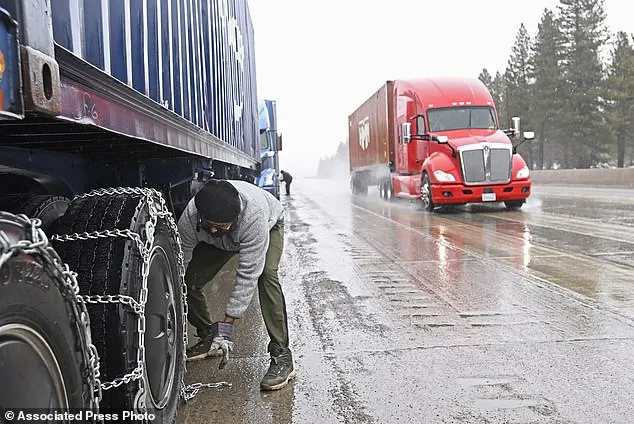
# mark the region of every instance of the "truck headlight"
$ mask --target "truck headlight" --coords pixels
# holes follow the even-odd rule
[[[441,182],[452,182],[456,181],[454,176],[450,173],[447,173],[441,170],[436,170],[435,172],[434,170],[434,175],[437,180]]]
[[[524,179],[529,177],[530,173],[529,168],[526,166],[525,166],[517,172],[516,177],[518,179]]]

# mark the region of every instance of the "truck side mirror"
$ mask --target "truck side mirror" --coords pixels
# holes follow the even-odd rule
[[[282,151],[282,134],[278,134],[280,135],[277,135],[277,151]]]
[[[411,124],[409,123],[404,123],[402,124],[403,132],[403,138],[405,143],[409,143],[411,140]]]
[[[425,121],[423,116],[418,114],[415,118],[416,122],[416,135],[421,137],[425,135],[426,134],[425,129]]]
[[[518,143],[513,146],[513,154],[516,154],[517,152],[518,147],[524,143],[524,142],[533,140],[535,137],[535,133],[532,131],[528,131],[523,133],[523,139]]]
[[[448,144],[448,137],[446,136],[440,136],[432,135],[431,138],[431,140],[436,142],[439,144]]]

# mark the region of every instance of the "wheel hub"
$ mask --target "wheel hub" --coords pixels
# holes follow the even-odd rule
[[[426,182],[425,182],[421,191],[422,192],[421,195],[422,200],[426,207],[430,205],[429,192],[429,184]]]
[[[146,306],[146,331],[145,335],[146,359],[146,378],[148,382],[151,400],[155,408],[162,409],[167,405],[174,384],[175,370],[177,359],[177,343],[176,314],[174,300],[173,285],[175,281],[167,254],[162,247],[158,246],[153,249],[150,258],[150,270],[148,276],[148,296]]]
[[[0,326],[0,380],[3,386],[11,390],[0,390],[0,405],[7,407],[26,408],[68,408],[68,400],[63,376],[59,364],[51,347],[40,332],[28,325],[19,323],[11,323]]]

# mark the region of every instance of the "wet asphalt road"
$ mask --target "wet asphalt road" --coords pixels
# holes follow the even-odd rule
[[[230,388],[203,390],[180,410],[178,423],[598,423],[634,423],[634,215],[634,190],[537,187],[522,211],[508,212],[499,205],[469,206],[437,214],[424,213],[419,206],[403,200],[389,204],[378,201],[378,193],[371,190],[367,198],[352,198],[345,183],[320,180],[297,180],[292,197],[283,198],[287,210],[285,244],[280,273],[287,299],[291,339],[298,379],[280,392],[264,393],[258,384],[268,365],[266,330],[258,312],[257,295],[247,315],[235,325],[236,353],[225,370],[217,370],[217,359],[188,364],[187,383],[228,381]],[[235,262],[230,263],[207,292],[219,316],[229,291]],[[197,340],[190,330],[190,342]]]

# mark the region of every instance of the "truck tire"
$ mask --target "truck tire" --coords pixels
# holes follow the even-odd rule
[[[368,191],[368,186],[362,181],[362,177],[357,173],[358,174],[353,174],[351,177],[351,187],[353,195],[361,195],[363,196],[367,195]]]
[[[433,211],[436,206],[432,199],[430,178],[426,172],[424,172],[421,179],[421,199],[422,205],[424,210],[429,211]]]
[[[119,411],[130,410],[152,414],[156,423],[173,423],[176,419],[180,392],[185,370],[185,309],[182,264],[182,253],[175,224],[170,214],[157,219],[152,242],[147,245],[147,302],[145,306],[145,331],[142,338],[139,315],[127,304],[109,302],[106,296],[128,296],[139,303],[143,284],[144,255],[135,241],[121,235],[135,233],[145,245],[148,238],[146,223],[151,222],[150,206],[157,204],[144,195],[141,189],[117,189],[97,191],[74,199],[65,214],[58,222],[58,235],[53,239],[61,257],[77,272],[81,293],[85,296],[98,296],[98,301],[108,303],[90,304],[88,310],[92,324],[93,340],[101,360],[103,390],[102,407]],[[122,385],[107,388],[108,382],[118,382]],[[80,233],[102,234],[92,238]],[[138,349],[142,340],[146,349]],[[140,367],[137,355],[141,355]]]
[[[26,194],[17,194],[0,196],[0,209],[17,215],[22,213],[30,218],[37,218],[42,221],[41,228],[46,232],[55,221],[64,214],[67,209],[70,202],[68,198],[61,196],[24,193]]]
[[[393,197],[393,187],[391,181],[391,179],[387,178],[383,179],[382,179],[379,187],[380,197],[384,200],[388,202],[392,201]]]
[[[521,208],[524,205],[525,201],[523,200],[516,200],[512,201],[506,201],[504,202],[505,206],[508,210],[517,210]]]
[[[32,244],[34,240],[30,221],[7,212],[0,212],[0,234],[5,236],[9,243],[0,243],[0,327],[0,378],[3,388],[0,392],[0,405],[5,409],[36,408],[43,410],[77,408],[88,408],[93,406],[95,380],[84,378],[92,374],[90,363],[91,352],[89,326],[81,317],[82,308],[71,288],[71,280],[64,272],[56,252],[39,236],[40,246],[26,251],[14,248],[20,243]],[[2,258],[6,253],[12,253],[9,257]]]
[[[359,188],[357,180],[357,179],[354,175],[351,177],[350,184],[352,194],[356,196],[357,195],[359,194]]]

